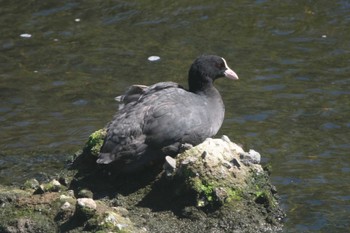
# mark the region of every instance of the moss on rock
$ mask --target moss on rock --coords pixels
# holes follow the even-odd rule
[[[106,129],[104,128],[99,130],[98,130],[93,133],[89,136],[88,140],[85,145],[84,151],[88,151],[93,155],[97,157],[102,146],[106,135]]]
[[[244,190],[247,188],[247,183],[258,174],[263,173],[263,170],[260,165],[250,163],[246,165],[240,161],[240,154],[245,153],[243,149],[234,143],[219,139],[207,139],[205,142],[184,152],[177,157],[178,164],[178,168],[175,175],[184,178],[188,189],[194,190],[197,194],[197,205],[204,206],[207,204],[223,205],[229,202],[239,200],[247,195]]]
[[[207,211],[211,210],[230,209],[234,212],[238,210],[242,213],[256,209],[256,218],[261,220],[266,219],[274,219],[274,223],[277,227],[284,215],[278,204],[275,188],[271,185],[268,174],[256,160],[248,160],[249,156],[249,152],[245,152],[241,147],[236,144],[229,141],[227,137],[222,139],[208,139],[203,143],[184,152],[177,156],[177,168],[172,178],[183,180],[184,187],[179,195],[186,195],[185,193],[192,193],[194,197],[194,205]],[[257,152],[253,151],[255,157]],[[232,216],[225,216],[230,219]]]
[[[102,128],[102,129],[96,131],[91,134],[88,139],[83,148],[83,150],[80,150],[74,154],[73,158],[71,160],[71,164],[70,168],[85,172],[85,173],[92,170],[96,168],[96,160],[98,156],[106,135],[106,128]]]
[[[277,232],[282,228],[281,220],[284,214],[278,203],[276,190],[269,180],[268,172],[264,171],[258,162],[260,156],[255,152],[251,154],[232,142],[226,137],[219,139],[209,139],[199,145],[185,151],[177,156],[173,172],[169,175],[156,164],[148,169],[137,174],[119,174],[114,176],[112,169],[104,170],[103,166],[96,166],[96,157],[102,145],[106,132],[102,128],[91,135],[82,152],[77,159],[78,171],[64,172],[64,175],[51,182],[39,185],[43,191],[33,195],[33,185],[28,182],[24,190],[8,187],[4,188],[0,187],[0,203],[3,210],[0,214],[0,232],[21,232],[21,226],[27,226],[28,232],[150,232],[158,233],[167,232]],[[84,203],[80,201],[90,199]]]

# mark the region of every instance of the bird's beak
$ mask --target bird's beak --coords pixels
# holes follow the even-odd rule
[[[225,77],[226,77],[233,80],[238,80],[239,78],[237,74],[231,69],[228,67],[226,67],[226,69],[224,73]]]
[[[222,59],[224,62],[226,69],[224,72],[225,77],[226,77],[232,80],[238,80],[239,78],[237,74],[231,69],[229,68],[225,59],[223,57]]]

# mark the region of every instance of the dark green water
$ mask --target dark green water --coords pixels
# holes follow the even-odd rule
[[[225,134],[235,141],[260,152],[264,159],[264,163],[269,162],[273,166],[272,180],[282,197],[281,201],[287,213],[285,232],[348,232],[350,223],[350,1],[242,1],[140,1],[68,1],[25,1],[0,1],[0,184],[20,183],[28,177],[57,173],[63,167],[66,156],[81,148],[90,133],[104,126],[111,118],[117,107],[113,98],[133,83],[150,84],[161,81],[170,80],[186,84],[187,71],[194,58],[203,53],[222,55],[240,77],[239,81],[220,80],[215,84],[221,92],[226,105],[226,119],[219,135]],[[156,55],[162,57],[159,62],[147,62],[147,56]],[[27,38],[20,35],[28,33],[32,36]]]

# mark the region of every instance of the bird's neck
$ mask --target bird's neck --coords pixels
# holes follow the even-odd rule
[[[213,87],[213,82],[211,78],[205,76],[201,78],[196,78],[190,77],[189,80],[189,91],[195,93],[209,93],[213,91],[212,89],[214,89],[216,90],[214,86]]]

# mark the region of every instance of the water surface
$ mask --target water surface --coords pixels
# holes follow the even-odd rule
[[[273,166],[272,180],[282,197],[281,201],[287,213],[285,232],[346,232],[350,226],[350,87],[350,3],[346,1],[202,1],[89,1],[34,1],[0,1],[0,184],[22,183],[28,177],[44,178],[59,172],[68,156],[81,147],[91,132],[104,126],[111,118],[117,107],[113,98],[133,83],[151,84],[160,81],[171,80],[186,85],[187,70],[194,58],[201,54],[215,54],[223,56],[240,77],[240,81],[218,80],[216,85],[222,94],[226,107],[226,119],[219,135],[225,134],[248,149],[255,149],[262,154],[265,163],[269,163]],[[148,62],[147,57],[154,55],[162,57],[158,62]]]

